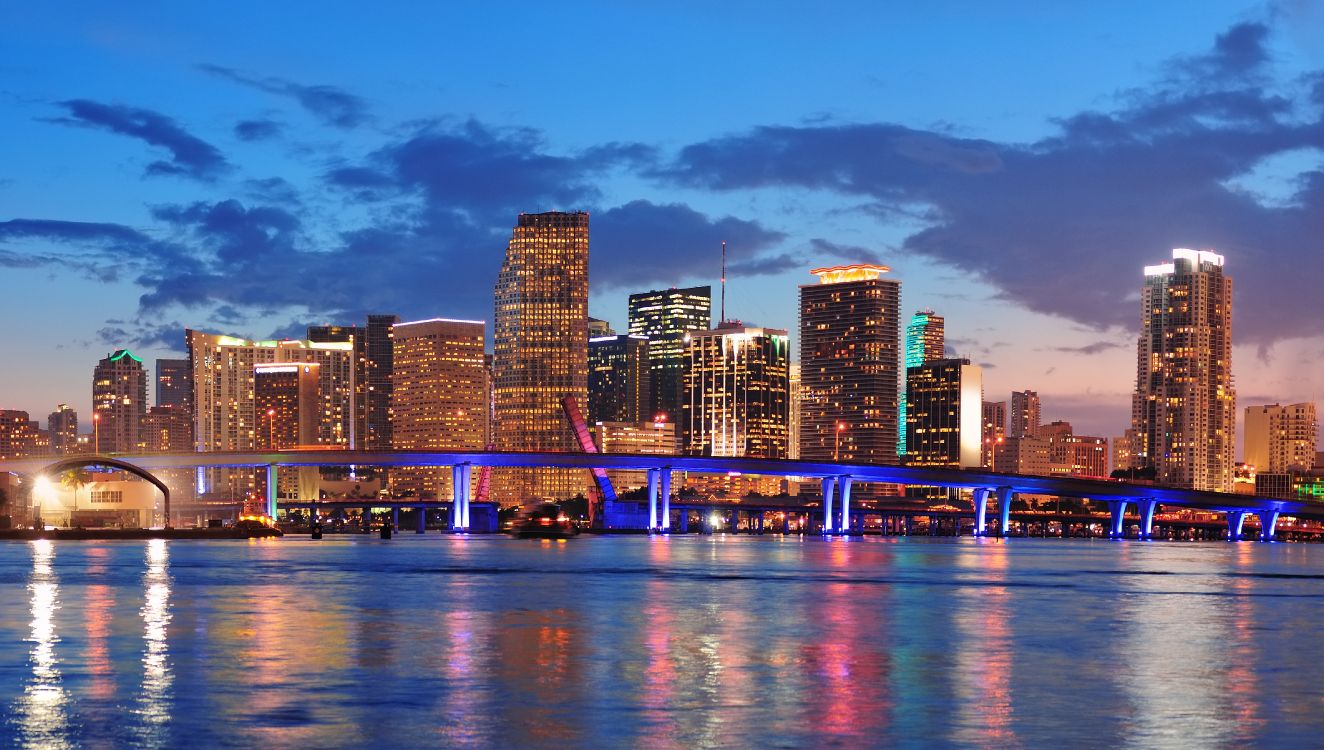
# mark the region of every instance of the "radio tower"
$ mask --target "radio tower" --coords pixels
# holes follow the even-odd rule
[[[722,241],[721,246],[721,276],[720,280],[721,284],[719,328],[726,323],[725,310],[726,259],[726,241]]]

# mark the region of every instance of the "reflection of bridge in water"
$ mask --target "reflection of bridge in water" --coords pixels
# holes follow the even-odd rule
[[[648,530],[671,532],[673,511],[693,505],[671,500],[670,483],[671,471],[716,474],[733,473],[818,479],[822,490],[822,503],[817,508],[823,534],[846,534],[862,530],[864,515],[932,515],[938,511],[920,508],[886,511],[852,507],[852,486],[864,482],[970,489],[974,498],[973,518],[976,535],[986,534],[988,507],[993,504],[1000,534],[1010,529],[1013,500],[1021,494],[1084,499],[1108,504],[1108,536],[1123,537],[1129,511],[1134,509],[1140,539],[1152,538],[1155,515],[1161,509],[1187,509],[1222,514],[1231,539],[1240,539],[1245,518],[1253,514],[1260,520],[1261,541],[1272,541],[1280,515],[1324,520],[1324,504],[1091,479],[1017,475],[973,469],[952,469],[828,462],[707,457],[606,454],[427,451],[351,451],[293,450],[272,452],[213,452],[79,457],[76,462],[82,465],[130,465],[144,472],[175,469],[220,468],[251,468],[267,470],[267,514],[275,518],[278,508],[276,474],[282,467],[451,467],[455,492],[449,504],[452,529],[470,529],[471,473],[472,467],[644,470],[648,477]],[[58,459],[24,459],[0,461],[0,470],[35,475],[69,463],[70,457]],[[448,505],[444,503],[374,501],[349,501],[356,507],[419,507]],[[802,513],[810,513],[809,506],[799,506]]]

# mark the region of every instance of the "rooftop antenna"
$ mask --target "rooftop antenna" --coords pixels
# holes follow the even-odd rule
[[[719,327],[726,322],[725,309],[726,260],[726,241],[722,241],[721,246],[721,283],[720,308]]]

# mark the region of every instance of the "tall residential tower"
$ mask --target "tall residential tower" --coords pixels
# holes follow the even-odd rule
[[[918,367],[929,361],[945,357],[945,319],[930,310],[915,312],[906,328],[904,363],[907,370],[914,367]],[[908,452],[907,425],[907,400],[904,384],[898,400],[898,454],[904,455]]]
[[[629,295],[629,334],[648,338],[651,392],[647,420],[663,413],[669,421],[679,420],[683,390],[683,374],[685,359],[685,336],[687,332],[708,330],[712,326],[711,286],[649,291]]]

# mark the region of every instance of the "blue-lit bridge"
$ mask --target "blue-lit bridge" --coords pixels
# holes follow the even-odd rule
[[[450,503],[452,529],[468,530],[473,467],[605,469],[647,471],[648,483],[648,529],[663,532],[671,531],[671,471],[716,474],[740,474],[817,479],[821,483],[823,532],[830,535],[852,531],[852,485],[867,482],[969,489],[974,495],[975,534],[986,534],[988,507],[993,504],[1002,534],[1007,531],[1013,499],[1020,493],[1107,502],[1110,515],[1109,536],[1121,537],[1128,508],[1137,509],[1141,539],[1151,537],[1155,512],[1161,507],[1225,513],[1230,539],[1240,539],[1244,520],[1250,513],[1259,517],[1262,541],[1272,541],[1279,515],[1324,520],[1324,504],[1091,479],[1018,475],[980,470],[878,465],[841,462],[712,457],[539,452],[525,453],[490,451],[397,451],[289,450],[265,452],[202,452],[22,459],[0,461],[0,471],[33,475],[77,465],[122,467],[150,480],[150,471],[207,468],[251,468],[267,470],[267,514],[275,518],[278,507],[276,473],[282,467],[451,467],[455,494]],[[169,519],[169,493],[165,492],[165,516]]]

